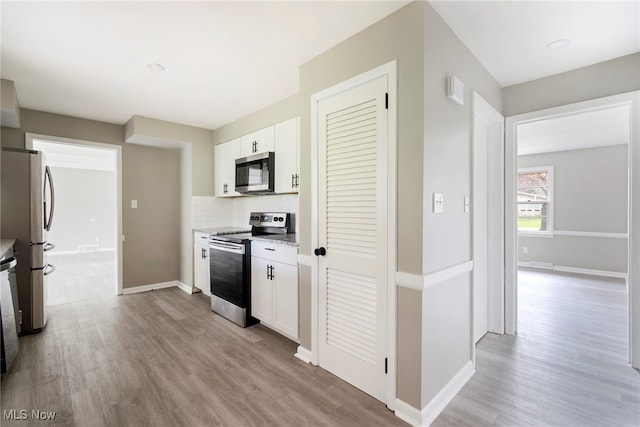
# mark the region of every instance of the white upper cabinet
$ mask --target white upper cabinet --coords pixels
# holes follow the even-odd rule
[[[235,160],[240,157],[241,139],[237,139],[221,144],[215,146],[215,197],[222,197],[240,196],[241,194],[235,191]]]
[[[276,150],[274,142],[275,138],[274,131],[274,126],[269,126],[269,127],[256,131],[242,137],[241,138],[241,142],[240,157],[245,157],[250,156],[253,154]]]
[[[275,181],[275,193],[297,193],[300,184],[299,167],[299,158],[300,120],[299,116],[275,125],[275,166],[276,170]]]

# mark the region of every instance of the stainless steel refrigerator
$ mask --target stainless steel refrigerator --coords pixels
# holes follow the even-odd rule
[[[38,151],[19,149],[3,148],[1,155],[1,211],[0,222],[2,238],[10,238],[17,239],[14,248],[17,261],[18,315],[19,331],[22,335],[41,331],[47,323],[47,276],[55,271],[55,267],[47,262],[47,252],[56,246],[47,241],[47,233],[51,228],[54,210],[54,189],[50,169],[45,163],[44,154]]]

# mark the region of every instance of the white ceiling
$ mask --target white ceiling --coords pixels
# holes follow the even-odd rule
[[[504,87],[536,79],[593,64],[640,51],[640,0],[616,1],[610,0],[592,1],[575,1],[432,1],[433,6],[458,36],[499,83]],[[549,43],[561,39],[568,39],[571,43],[564,48],[554,49],[545,48]]]
[[[300,65],[408,3],[404,0],[386,1],[351,0],[347,1],[226,1],[175,2],[155,1],[131,2],[21,2],[1,1],[1,77],[15,82],[22,107],[121,124],[137,115],[214,129],[298,92],[298,69]],[[510,1],[438,1],[432,3],[467,46],[503,86],[533,79],[640,51],[639,1],[623,2],[604,1],[534,2]],[[556,50],[545,49],[546,44],[558,38],[571,38],[569,47]],[[144,66],[152,62],[160,63],[167,69],[162,72],[151,71]]]
[[[581,149],[623,144],[628,144],[630,139],[630,106],[622,105],[554,118],[518,125],[517,131],[518,143],[518,155],[524,155]]]
[[[210,1],[190,2],[2,2],[1,42],[2,78],[15,81],[21,107],[123,124],[135,114],[148,117],[214,129],[298,92],[298,67],[302,64],[401,7],[409,1],[349,2]],[[161,63],[166,69],[162,72],[151,71],[144,65],[148,63]]]

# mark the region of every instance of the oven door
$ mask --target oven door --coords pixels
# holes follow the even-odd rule
[[[210,289],[212,294],[242,308],[246,308],[246,298],[244,298],[245,262],[245,245],[236,243],[210,240],[209,243],[210,265]]]

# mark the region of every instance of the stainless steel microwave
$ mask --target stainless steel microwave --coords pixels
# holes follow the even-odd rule
[[[275,152],[264,152],[242,158],[236,159],[235,178],[235,190],[240,193],[245,194],[265,194],[274,193],[275,157]]]

